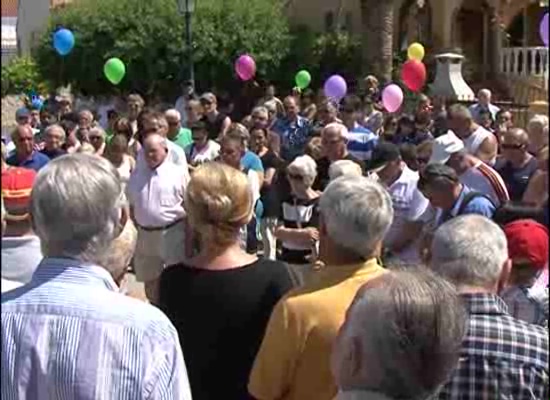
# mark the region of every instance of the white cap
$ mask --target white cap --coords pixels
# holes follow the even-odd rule
[[[435,163],[444,164],[448,161],[452,154],[462,151],[465,147],[463,141],[458,137],[450,130],[447,133],[435,139],[433,147],[432,154],[429,161],[429,164]]]

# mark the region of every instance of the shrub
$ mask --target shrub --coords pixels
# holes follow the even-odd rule
[[[184,34],[185,30],[184,17],[177,13],[176,0],[82,0],[55,11],[51,16],[48,32],[43,35],[35,51],[41,72],[56,85],[69,84],[77,91],[85,95],[92,95],[134,90],[146,95],[157,93],[167,96],[175,96],[187,66],[187,53]],[[248,52],[255,57],[258,67],[258,76],[265,76],[275,71],[287,53],[289,36],[287,23],[282,13],[279,3],[268,0],[232,0],[229,7],[222,0],[202,0],[197,2],[195,13],[193,17],[193,46],[197,86],[225,88],[234,83],[233,62],[240,53]],[[52,31],[61,26],[72,30],[75,36],[75,47],[69,55],[63,58],[56,54],[52,45]],[[103,77],[103,65],[109,57],[118,57],[126,63],[126,76],[118,87],[114,87]]]
[[[36,63],[30,58],[15,57],[6,65],[2,67],[1,79],[2,81],[2,97],[9,95],[14,95],[27,94],[33,91],[37,93],[44,94],[48,94],[48,87],[43,80]]]

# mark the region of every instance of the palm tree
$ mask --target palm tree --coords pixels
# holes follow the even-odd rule
[[[394,4],[394,0],[360,0],[360,5],[362,24],[362,29],[363,57],[365,69],[365,73],[374,75],[383,82],[389,82],[392,78],[393,44]]]

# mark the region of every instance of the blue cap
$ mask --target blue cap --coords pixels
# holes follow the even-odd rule
[[[16,120],[20,118],[29,117],[30,117],[30,113],[28,109],[25,107],[21,107],[23,108],[19,108],[16,112]]]

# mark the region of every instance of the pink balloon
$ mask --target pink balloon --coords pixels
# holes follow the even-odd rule
[[[404,97],[402,89],[398,85],[394,84],[390,84],[383,89],[382,96],[382,100],[383,104],[387,111],[392,112],[396,112],[401,106],[403,102],[403,97]]]
[[[256,64],[254,59],[248,54],[244,54],[239,57],[235,63],[235,68],[236,72],[240,79],[244,81],[250,80],[255,76],[256,70]]]

